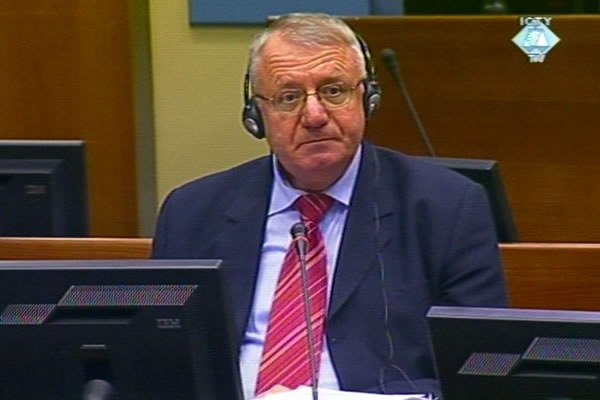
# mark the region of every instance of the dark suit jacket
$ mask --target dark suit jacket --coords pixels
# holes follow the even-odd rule
[[[504,306],[507,302],[495,232],[485,193],[480,186],[446,169],[401,154],[364,143],[362,159],[337,262],[327,323],[328,344],[341,386],[345,390],[385,392],[438,391],[428,339],[425,315],[430,305]],[[154,241],[153,258],[223,258],[233,306],[233,317],[239,345],[244,334],[252,303],[273,177],[271,159],[267,156],[249,162],[227,171],[208,176],[184,185],[170,193],[161,209]],[[384,388],[378,383],[383,372]],[[393,345],[386,340],[386,330]],[[400,370],[409,376],[410,383]],[[393,356],[388,358],[393,346]]]

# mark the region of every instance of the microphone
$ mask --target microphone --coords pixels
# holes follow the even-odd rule
[[[297,251],[301,261],[305,261],[308,240],[306,236],[307,232],[306,226],[302,222],[298,222],[293,225],[290,231],[292,238],[295,242]]]
[[[314,342],[312,322],[311,318],[312,314],[310,300],[306,261],[307,247],[308,242],[307,233],[307,228],[301,221],[293,225],[290,232],[296,247],[300,262],[301,277],[303,300],[307,332],[308,352],[311,381],[312,397],[313,400],[318,400],[317,370],[316,359],[314,352]]]
[[[425,129],[412,100],[402,76],[401,70],[395,51],[389,48],[386,48],[381,51],[381,56],[382,60],[389,72],[390,72],[396,83],[400,88],[403,96],[408,106],[411,115],[417,127],[419,134],[425,145],[429,156],[436,157],[436,154],[427,132]]]
[[[84,386],[82,393],[82,400],[108,400],[115,399],[115,395],[114,390],[112,386],[108,381],[101,379],[94,379],[87,382]]]

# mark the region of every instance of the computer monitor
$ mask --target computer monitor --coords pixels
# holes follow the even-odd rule
[[[89,399],[150,400],[241,400],[242,396],[237,358],[221,264],[218,260],[109,260],[105,261],[0,261],[0,398],[15,400],[43,399],[80,400],[84,391],[95,391],[98,396]],[[117,393],[116,397],[101,395],[108,392]]]
[[[77,140],[0,140],[0,236],[64,236],[79,237],[88,235],[86,180],[85,149],[84,142]]]
[[[600,312],[454,307],[432,307],[427,316],[438,375],[440,380],[444,400],[568,400],[595,400],[600,398]]]
[[[430,157],[418,156],[418,158],[446,167],[453,170],[482,185],[488,196],[499,242],[515,242],[519,241],[518,231],[515,225],[509,202],[504,187],[499,165],[497,160],[460,158]]]

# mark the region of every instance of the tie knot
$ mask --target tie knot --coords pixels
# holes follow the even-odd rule
[[[322,193],[309,193],[301,196],[296,200],[295,205],[302,216],[302,218],[318,224],[324,215],[331,207],[334,201],[330,196]]]

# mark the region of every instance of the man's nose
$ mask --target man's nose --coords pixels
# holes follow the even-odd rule
[[[305,127],[310,128],[316,128],[320,127],[324,125],[328,122],[329,116],[327,110],[324,106],[317,94],[312,93],[312,94],[307,95],[303,110],[302,111],[302,122]]]

